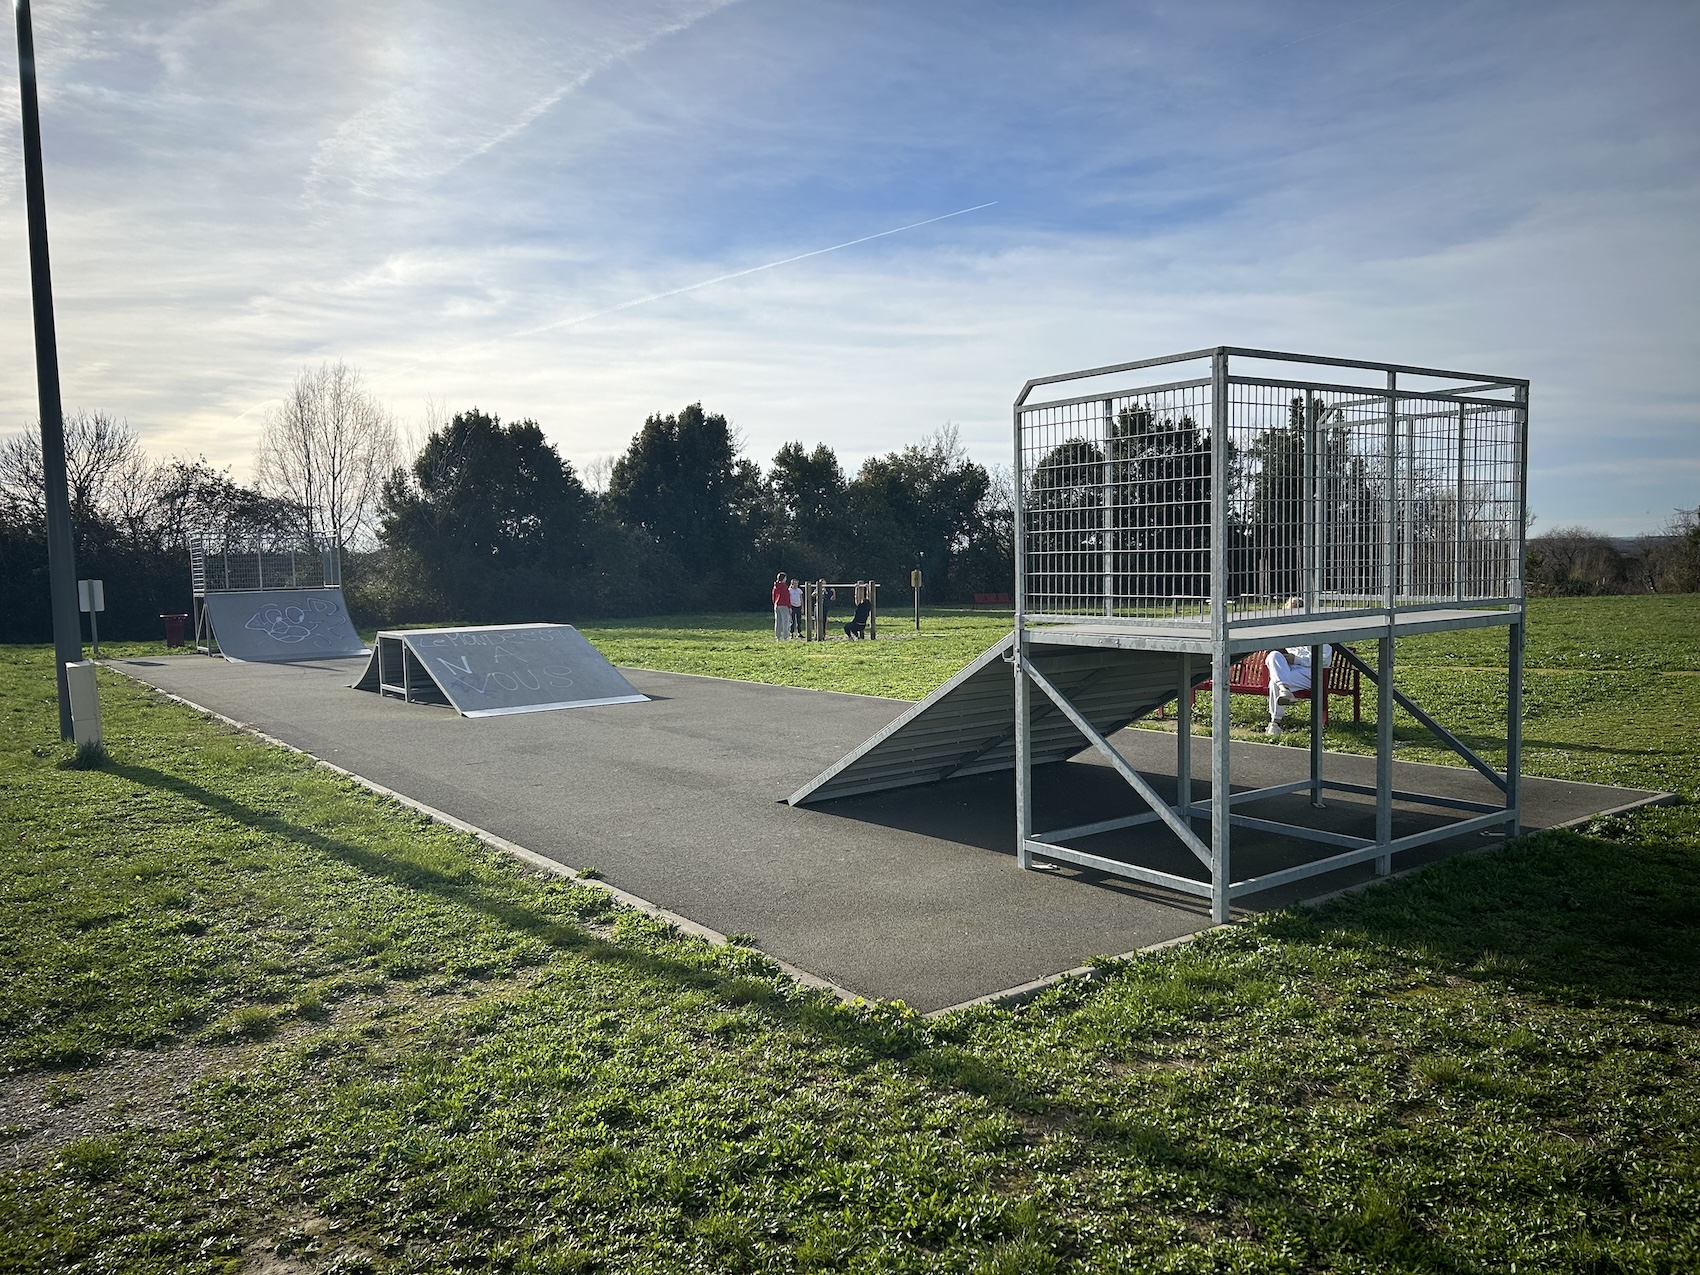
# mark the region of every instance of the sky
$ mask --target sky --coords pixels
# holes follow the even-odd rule
[[[1392,2],[997,3],[992,0],[531,0],[475,5],[428,0],[33,0],[63,401],[125,418],[153,455],[201,456],[246,478],[264,417],[303,368],[344,359],[416,434],[433,411],[484,410],[535,421],[578,467],[623,450],[646,417],[697,402],[726,415],[763,465],[788,440],[832,445],[848,469],[951,424],[981,463],[1009,463],[1011,401],[1027,378],[1225,343],[1529,377],[1532,384],[1530,501],[1538,530],[1579,523],[1616,536],[1655,531],[1700,500],[1700,13],[1692,0]],[[17,95],[0,89],[0,434],[34,427],[36,408]],[[0,40],[0,78],[16,84],[15,44]]]

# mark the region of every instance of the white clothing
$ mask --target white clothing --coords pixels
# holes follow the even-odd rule
[[[1283,720],[1288,706],[1279,701],[1282,687],[1293,693],[1312,688],[1311,652],[1309,647],[1295,649],[1291,660],[1283,649],[1268,652],[1265,661],[1269,676],[1269,709],[1271,721],[1276,722]],[[1332,666],[1332,650],[1325,644],[1322,649],[1324,670]]]
[[[802,588],[794,585],[789,588],[790,604],[792,608],[799,608],[802,606],[804,598]]]

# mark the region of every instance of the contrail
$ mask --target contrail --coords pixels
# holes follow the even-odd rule
[[[553,330],[567,328],[651,302],[676,296],[716,284],[768,270],[952,218],[993,206],[1000,201],[990,201],[985,203],[819,249],[707,279],[677,288],[640,297],[614,306],[514,333],[514,337],[530,336]]]

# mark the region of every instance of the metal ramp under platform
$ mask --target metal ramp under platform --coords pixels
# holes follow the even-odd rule
[[[1012,768],[1016,765],[1015,685],[1011,663],[1013,633],[983,653],[949,681],[788,799],[792,806]],[[1111,735],[1182,694],[1182,657],[1174,652],[1045,644],[1042,630],[1028,633],[1028,661],[1066,693],[1071,705],[1101,737]],[[1031,719],[1031,757],[1034,765],[1065,760],[1096,746],[1065,713],[1036,705]],[[1193,684],[1208,678],[1208,667],[1201,662]]]

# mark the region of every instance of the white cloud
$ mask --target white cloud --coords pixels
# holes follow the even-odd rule
[[[1700,378],[1691,358],[1700,275],[1695,13],[1671,8],[1606,15],[1581,3],[1541,7],[1539,24],[1493,6],[1389,6],[1343,24],[1334,5],[1162,7],[1087,3],[1067,12],[980,4],[520,3],[474,14],[445,3],[37,3],[65,401],[126,415],[156,451],[202,452],[245,473],[262,408],[303,365],[345,356],[406,415],[426,398],[538,419],[577,461],[623,448],[645,415],[698,400],[731,416],[763,460],[788,438],[829,441],[850,464],[955,420],[982,461],[1007,457],[1009,400],[1027,376],[1219,342],[1307,349],[1527,375],[1534,380],[1533,501],[1546,521],[1659,525],[1671,505],[1692,505]],[[0,92],[0,349],[28,350],[30,317],[12,98]],[[996,208],[753,274],[744,270],[989,200]],[[0,386],[0,432],[34,419],[33,381],[26,358]],[[622,311],[623,302],[741,275]]]

